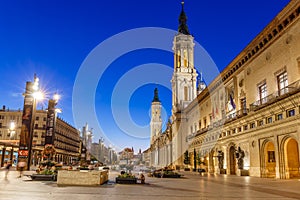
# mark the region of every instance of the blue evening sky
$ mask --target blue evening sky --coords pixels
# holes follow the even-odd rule
[[[0,104],[12,109],[18,109],[23,107],[23,94],[26,81],[32,81],[34,72],[38,75],[42,89],[47,92],[48,98],[56,92],[63,95],[58,105],[62,110],[60,117],[78,129],[84,125],[85,121],[75,122],[73,117],[72,104],[73,87],[78,72],[84,61],[94,48],[110,37],[128,30],[144,27],[158,27],[177,30],[178,24],[178,19],[181,9],[180,0],[111,0],[107,1],[99,0],[46,0],[40,1],[26,0],[0,0],[0,67],[1,71],[0,88]],[[146,126],[141,135],[127,133],[116,123],[112,110],[112,106],[122,117],[123,103],[112,104],[113,91],[120,80],[136,67],[151,63],[156,63],[173,67],[173,53],[157,49],[140,49],[121,55],[110,64],[99,79],[94,96],[95,103],[94,107],[100,127],[92,122],[86,121],[94,131],[93,141],[98,141],[102,136],[107,144],[119,150],[128,147],[134,147],[135,151],[148,149],[150,130],[147,126],[150,120],[149,111],[155,86],[159,88],[159,96],[166,112],[164,116],[164,122],[171,113],[171,91],[165,86],[155,83],[140,83],[139,87],[130,95],[128,106],[132,123],[139,127]],[[221,71],[285,6],[290,0],[257,0],[247,1],[229,0],[225,1],[217,0],[213,1],[185,0],[185,9],[188,19],[188,26],[191,33],[209,54]],[[170,84],[171,75],[155,68],[153,72],[164,78]],[[146,69],[144,74],[132,77],[132,82],[137,82],[146,78],[149,74]],[[104,59],[110,54],[115,53],[110,50],[99,56],[99,60]],[[115,94],[116,101],[124,101],[119,94]],[[83,110],[79,112],[81,117],[90,115]],[[172,38],[170,38],[168,51],[172,51]],[[47,107],[47,100],[38,105]],[[116,50],[121,48],[117,43],[113,45]],[[122,93],[126,94],[130,90],[123,89]],[[89,90],[88,84],[84,89]],[[125,41],[129,43],[136,41]]]

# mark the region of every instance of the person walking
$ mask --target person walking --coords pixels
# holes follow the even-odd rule
[[[18,177],[19,178],[21,178],[23,176],[23,172],[25,168],[26,164],[27,163],[23,161],[19,161],[18,164],[18,169],[20,173]]]
[[[12,166],[12,165],[11,161],[8,161],[5,167],[5,171],[6,169],[5,174],[5,179],[7,179],[9,172]]]

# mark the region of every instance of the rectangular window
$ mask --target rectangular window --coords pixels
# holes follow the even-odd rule
[[[187,57],[188,55],[187,54],[187,50],[184,50],[184,66],[187,67],[188,67]]]
[[[242,130],[242,128],[240,127],[238,127],[238,132],[241,132]]]
[[[270,163],[275,162],[275,151],[268,151],[268,162]]]
[[[242,98],[241,101],[241,108],[244,115],[245,113],[246,115],[247,111],[246,98]]]
[[[293,108],[292,110],[288,110],[287,113],[287,117],[290,117],[295,115],[295,110]]]
[[[268,117],[267,120],[268,125],[269,124],[272,123],[272,117]]]
[[[39,116],[37,116],[36,118],[37,122],[39,120]]]
[[[258,121],[258,126],[262,126],[263,124],[263,120],[259,120],[261,121]]]
[[[283,115],[281,113],[276,115],[276,120],[282,120],[283,119]]]
[[[250,126],[250,128],[255,128],[255,123],[251,123]]]
[[[205,117],[203,121],[204,121],[204,126],[206,129],[207,124],[206,119]]]
[[[0,123],[0,128],[2,128],[2,123]]]
[[[266,83],[261,84],[258,88],[259,94],[260,105],[261,104],[263,104],[267,102],[267,97],[266,99],[267,95],[267,87]]]
[[[244,125],[244,130],[248,130],[248,125]]]
[[[282,73],[277,76],[277,83],[279,95],[282,95],[288,92],[288,86],[287,88],[288,84],[287,73],[286,71]]]
[[[201,126],[201,119],[199,122],[199,129],[203,128]]]
[[[184,89],[184,101],[188,101],[188,87],[185,86]]]
[[[45,118],[44,116],[43,121],[46,121],[46,117]]]

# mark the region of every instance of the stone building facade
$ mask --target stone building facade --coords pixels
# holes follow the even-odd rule
[[[54,146],[56,150],[56,155],[55,160],[62,163],[69,164],[73,162],[73,161],[77,161],[80,156],[80,148],[81,144],[80,137],[80,132],[75,128],[63,120],[59,118],[57,118],[55,127]],[[9,110],[4,105],[0,112],[0,141],[8,143],[12,143],[18,146],[20,138],[21,127],[22,121],[22,110]],[[34,125],[32,145],[33,153],[33,158],[32,160],[33,164],[38,164],[41,159],[41,152],[44,148],[45,142],[46,125],[47,117],[47,111],[43,110],[37,110],[35,113]],[[13,151],[17,151],[18,149],[14,147]]]
[[[211,173],[221,173],[262,177],[270,177],[286,179],[300,176],[299,168],[300,164],[299,148],[300,138],[300,57],[300,1],[291,1],[271,22],[267,27],[252,40],[243,50],[212,82],[189,103],[180,110],[172,110],[172,119],[171,123],[172,135],[172,153],[170,165],[184,168],[183,159],[183,152],[188,150],[191,163],[196,160],[197,166],[190,167],[202,168]],[[180,90],[181,94],[186,94],[185,90]],[[179,31],[179,34],[190,34],[187,32],[183,33]],[[168,142],[160,146],[166,146]]]

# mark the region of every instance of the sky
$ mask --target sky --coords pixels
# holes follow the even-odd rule
[[[104,1],[100,0],[46,0],[40,1],[0,0],[0,67],[1,71],[0,88],[0,106],[5,105],[10,109],[23,109],[23,97],[26,81],[33,81],[34,72],[39,77],[41,90],[46,93],[46,99],[38,104],[38,108],[47,108],[47,100],[57,93],[62,96],[57,106],[63,110],[58,116],[80,130],[87,122],[93,133],[93,141],[97,142],[102,137],[106,144],[118,150],[128,147],[133,147],[135,151],[146,150],[149,146],[150,127],[149,129],[150,118],[149,114],[154,88],[158,88],[163,108],[163,121],[166,122],[171,114],[172,95],[170,90],[173,62],[172,45],[178,26],[178,19],[181,9],[181,0],[131,0],[127,1],[119,0]],[[207,53],[221,72],[284,7],[290,1],[259,0],[245,1],[231,0],[223,1],[219,0],[213,1],[186,0],[184,9],[188,18],[187,22],[190,32]],[[209,66],[201,66],[201,60],[197,66],[200,70]]]

